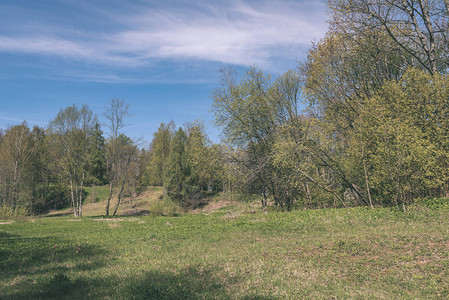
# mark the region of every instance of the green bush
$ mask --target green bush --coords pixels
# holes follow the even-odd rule
[[[165,199],[152,203],[149,210],[151,215],[160,216],[175,216],[179,215],[182,211],[182,210],[176,203],[171,200],[167,199]]]
[[[416,203],[420,206],[426,207],[430,209],[449,209],[449,198],[442,197],[442,198],[435,197],[432,197],[428,198],[418,199]]]
[[[27,208],[21,206],[13,207],[3,204],[4,205],[0,205],[0,219],[19,219],[24,218],[29,215],[29,212]]]

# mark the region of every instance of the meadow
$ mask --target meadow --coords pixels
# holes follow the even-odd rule
[[[159,216],[106,218],[96,217],[73,218],[69,216],[36,218],[19,221],[0,222],[0,299],[284,299],[313,298],[382,298],[386,299],[409,298],[449,298],[449,210],[415,209],[405,213],[386,208],[367,209],[363,208],[312,210],[283,213],[246,213],[225,207],[213,213],[183,214],[176,217]]]

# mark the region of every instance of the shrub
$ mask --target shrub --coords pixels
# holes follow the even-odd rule
[[[174,202],[168,199],[158,201],[152,203],[149,210],[151,215],[162,216],[162,215],[167,216],[175,216],[181,213],[182,209]]]
[[[429,197],[431,198],[427,198],[419,199],[415,202],[420,206],[426,207],[430,209],[449,209],[449,198],[441,197],[443,198],[435,197]]]
[[[29,216],[29,212],[27,208],[21,206],[13,207],[3,204],[4,205],[0,205],[0,219],[18,219],[25,218],[28,214]]]

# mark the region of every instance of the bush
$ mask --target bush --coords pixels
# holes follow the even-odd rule
[[[27,208],[21,206],[13,207],[2,204],[4,205],[0,205],[0,219],[19,219],[24,218],[29,215],[29,212]]]
[[[430,209],[449,209],[449,198],[444,198],[446,197],[441,198],[435,197],[429,197],[431,198],[427,198],[419,199],[415,202],[420,206],[426,207]]]
[[[174,202],[168,199],[164,199],[156,202],[153,202],[150,207],[149,212],[151,215],[160,216],[175,216],[181,213],[182,209]]]

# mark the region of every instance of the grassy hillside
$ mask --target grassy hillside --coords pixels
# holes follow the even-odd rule
[[[172,216],[180,214],[187,211],[171,201],[163,199],[163,191],[162,187],[150,187],[143,192],[135,197],[126,197],[119,207],[117,212],[117,216],[136,216],[144,214],[154,216]],[[251,212],[262,211],[258,201],[247,202],[231,201],[224,199],[218,195],[214,195],[209,200],[205,199],[208,204],[188,212],[197,214],[208,213],[218,211],[227,211]],[[109,186],[95,186],[86,188],[88,194],[83,205],[83,216],[88,217],[101,217],[105,215],[106,201],[109,195]],[[73,211],[70,207],[62,210],[51,211],[47,216],[68,216],[73,215]],[[114,195],[111,200],[110,209],[111,216],[117,204],[117,196],[115,190]]]
[[[107,219],[91,217],[79,219],[68,217],[49,217],[0,225],[0,299],[94,298],[151,299],[274,299],[310,297],[317,298],[343,297],[354,298],[436,298],[449,297],[449,211],[420,211],[400,213],[387,209],[358,209],[304,211],[288,213],[246,214],[235,212],[204,214],[187,214],[177,217],[126,217]]]

